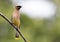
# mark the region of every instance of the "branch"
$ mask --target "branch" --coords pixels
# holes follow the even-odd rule
[[[22,38],[23,38],[24,42],[27,42],[23,35],[22,34],[19,30],[18,28],[17,30],[17,27],[5,16],[1,13],[0,12],[0,16],[4,18],[13,28],[14,26],[14,28],[19,34]]]

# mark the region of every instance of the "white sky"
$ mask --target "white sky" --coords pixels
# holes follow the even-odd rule
[[[54,15],[56,11],[56,7],[54,3],[47,1],[40,1],[42,0],[36,1],[24,1],[18,0],[14,0],[14,4],[17,5],[21,5],[22,7],[21,12],[27,13],[26,14],[26,15],[32,18],[49,18],[53,16],[54,16]]]

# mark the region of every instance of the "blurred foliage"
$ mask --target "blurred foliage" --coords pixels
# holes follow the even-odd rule
[[[21,13],[21,28],[20,29],[22,33],[28,41],[29,42],[60,42],[60,18],[58,16],[60,13],[59,11],[57,14],[56,12],[57,18],[56,16],[52,19],[53,18],[49,19],[34,19],[27,17],[29,16],[23,15],[26,13]],[[14,30],[10,24],[5,21],[1,16],[0,19],[0,42],[21,42],[19,41],[23,42],[22,38],[19,40],[15,40],[15,34]],[[0,12],[1,12],[5,15],[10,19],[11,19],[11,15],[13,10],[12,3],[10,0],[0,0]],[[57,4],[58,2],[58,6],[60,4],[60,0],[54,0]]]

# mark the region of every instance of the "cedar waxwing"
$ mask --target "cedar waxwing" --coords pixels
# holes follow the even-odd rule
[[[19,30],[20,28],[20,15],[19,11],[21,7],[22,6],[16,6],[14,9],[12,16],[12,19],[11,20],[14,25],[18,27]],[[17,30],[15,35],[16,39],[20,38],[19,37],[19,33],[18,35]]]

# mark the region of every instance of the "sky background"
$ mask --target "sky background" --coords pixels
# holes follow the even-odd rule
[[[56,12],[56,8],[57,8],[55,4],[56,3],[54,3],[49,0],[24,0],[26,1],[22,0],[13,0],[13,5],[21,5],[22,6],[21,11],[21,12],[26,13],[26,15],[32,18],[49,18],[53,17]]]

